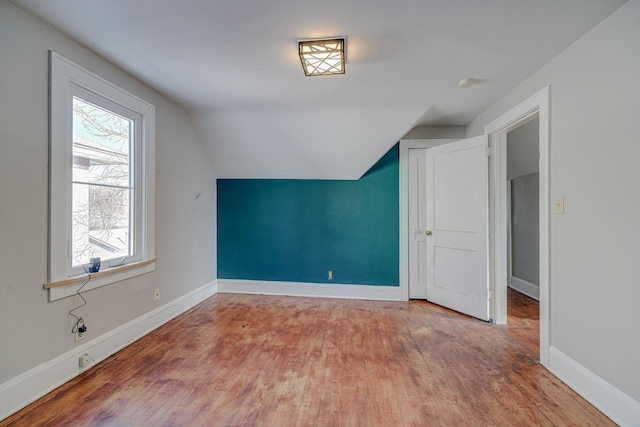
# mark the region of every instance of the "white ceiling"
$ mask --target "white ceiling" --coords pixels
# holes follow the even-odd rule
[[[495,100],[501,97],[625,2],[621,0],[337,0],[314,1],[290,0],[12,0],[16,4],[47,21],[146,83],[180,103],[189,111],[212,156],[218,176],[242,178],[302,178],[357,179],[414,125],[467,123]],[[297,54],[297,38],[347,36],[346,75],[305,78]],[[460,90],[456,83],[466,77],[483,79],[483,84]]]

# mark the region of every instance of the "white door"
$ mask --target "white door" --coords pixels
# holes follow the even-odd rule
[[[408,229],[409,233],[408,240],[409,248],[408,252],[409,258],[409,299],[427,299],[427,236],[426,213],[427,205],[426,198],[427,194],[426,189],[427,184],[426,173],[426,148],[409,148],[408,153]]]
[[[431,148],[426,151],[426,170],[427,194],[426,198],[427,282],[427,300],[483,320],[489,320],[488,253],[488,176],[487,135],[476,137]]]

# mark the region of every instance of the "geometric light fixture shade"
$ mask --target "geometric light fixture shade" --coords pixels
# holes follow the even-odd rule
[[[299,54],[304,72],[306,76],[313,76],[339,74],[345,74],[345,38],[331,38],[333,39],[309,40],[299,41]]]

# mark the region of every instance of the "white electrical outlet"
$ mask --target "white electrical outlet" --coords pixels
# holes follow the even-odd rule
[[[84,354],[79,357],[79,366],[82,367],[86,367],[90,364],[91,360],[91,358],[89,354],[87,353],[88,354]]]
[[[160,297],[160,289],[158,288],[156,288],[154,292],[154,301],[159,301]]]
[[[76,331],[74,335],[75,341],[76,342],[83,340],[86,333],[87,332],[84,332]]]
[[[333,280],[333,272],[334,271],[330,270],[328,272],[328,280]]]

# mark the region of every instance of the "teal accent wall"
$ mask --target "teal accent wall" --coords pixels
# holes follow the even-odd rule
[[[399,286],[399,152],[397,144],[358,181],[330,180],[287,180],[221,179],[217,180],[218,278],[231,279]],[[333,270],[334,280],[328,280],[327,270]]]

